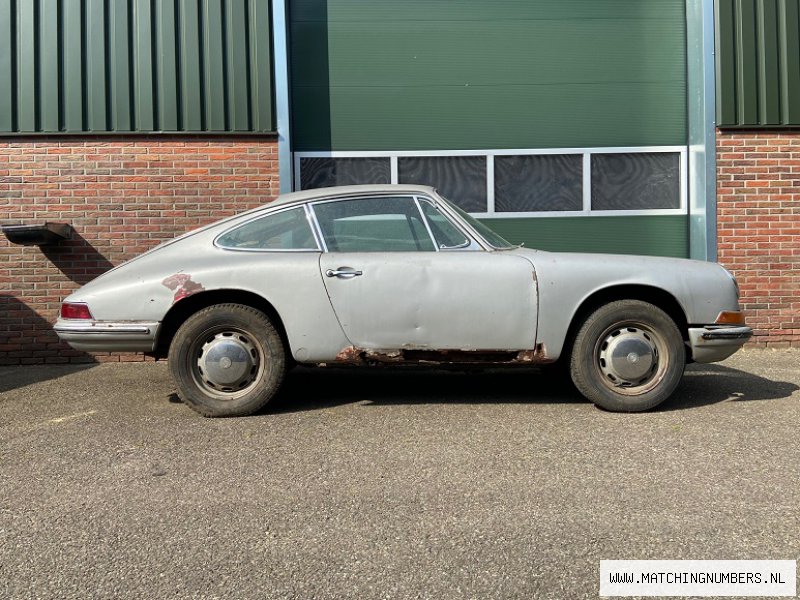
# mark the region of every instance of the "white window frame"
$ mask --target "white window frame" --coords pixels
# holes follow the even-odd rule
[[[486,191],[487,205],[487,212],[471,212],[470,214],[479,218],[528,218],[584,216],[600,217],[605,216],[627,216],[688,215],[688,148],[684,146],[641,146],[635,147],[556,148],[538,149],[451,150],[421,151],[307,151],[294,153],[295,190],[300,190],[300,164],[302,158],[388,158],[390,162],[390,183],[398,184],[398,159],[402,157],[440,157],[485,156],[487,161],[486,174],[487,187]],[[494,177],[494,156],[545,155],[582,155],[583,165],[583,205],[580,211],[546,211],[500,212],[495,210]],[[591,210],[591,156],[597,154],[634,154],[670,153],[679,155],[679,208],[671,209],[600,210]]]

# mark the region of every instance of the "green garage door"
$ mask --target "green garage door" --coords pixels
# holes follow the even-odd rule
[[[545,249],[687,256],[688,252],[686,146],[686,18],[683,0],[453,0],[441,2],[426,0],[290,0],[290,73],[292,85],[292,132],[296,188],[375,182],[428,183],[514,241]]]

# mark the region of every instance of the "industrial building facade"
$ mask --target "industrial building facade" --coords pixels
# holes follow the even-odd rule
[[[453,0],[448,3],[335,0],[0,0],[0,219],[3,224],[67,223],[70,239],[43,246],[20,246],[0,236],[0,364],[141,359],[136,356],[84,356],[61,345],[51,330],[62,297],[108,268],[189,229],[269,201],[282,191],[356,183],[427,183],[512,241],[547,250],[634,253],[718,260],[737,274],[757,344],[800,345],[800,138],[791,128],[800,125],[800,17],[797,0],[679,0]]]

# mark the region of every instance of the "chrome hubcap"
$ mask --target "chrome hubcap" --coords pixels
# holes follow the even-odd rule
[[[260,365],[259,354],[255,345],[249,337],[241,332],[227,331],[222,331],[205,340],[198,350],[196,365],[200,380],[208,388],[216,392],[234,396],[244,391],[256,380]]]
[[[634,324],[616,326],[608,330],[600,339],[597,350],[598,366],[603,376],[604,383],[619,393],[642,393],[653,387],[660,379],[665,369],[659,348],[662,344],[657,335],[647,328]]]

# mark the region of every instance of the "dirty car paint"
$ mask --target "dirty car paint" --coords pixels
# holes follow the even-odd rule
[[[290,194],[257,210],[209,226],[138,257],[101,276],[68,297],[66,301],[88,303],[97,322],[162,322],[172,305],[183,299],[213,291],[256,294],[274,307],[282,322],[293,358],[302,363],[379,363],[388,361],[450,363],[478,359],[507,364],[536,364],[560,358],[571,322],[586,299],[607,287],[637,285],[657,288],[672,295],[685,312],[687,324],[712,324],[720,310],[739,310],[732,278],[717,264],[666,258],[555,253],[524,249],[492,250],[429,186],[362,186],[330,190],[312,190]],[[472,236],[475,247],[457,251],[392,253],[278,252],[242,252],[216,247],[215,239],[232,228],[288,206],[326,200],[402,193],[428,199]],[[363,277],[338,279],[325,276],[326,270],[345,266],[363,271]],[[123,351],[124,338],[114,349]]]

